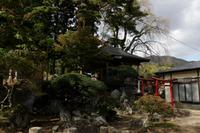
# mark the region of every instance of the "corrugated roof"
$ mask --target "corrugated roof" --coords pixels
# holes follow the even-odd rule
[[[200,67],[200,61],[195,61],[193,62],[187,63],[184,65],[179,66],[171,68],[171,69],[166,71],[158,72],[156,73],[167,73],[171,72],[184,71],[188,70],[199,69]]]
[[[124,51],[119,48],[108,46],[107,46],[103,48],[103,52],[104,51],[109,54],[113,56],[121,56],[125,58],[129,58],[135,60],[139,60],[141,62],[146,62],[150,61],[150,59],[141,57],[136,55],[131,54]]]

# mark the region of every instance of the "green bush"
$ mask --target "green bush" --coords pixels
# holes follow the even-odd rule
[[[42,89],[53,99],[57,99],[62,101],[66,108],[70,109],[68,110],[73,110],[78,108],[81,109],[87,109],[88,111],[94,109],[95,105],[99,99],[100,96],[104,94],[107,89],[106,85],[102,82],[97,80],[92,80],[91,78],[81,74],[75,73],[67,73],[69,74],[65,74],[53,80],[49,83],[45,83],[44,86],[46,86],[46,89]]]
[[[154,114],[155,113],[157,113],[164,116],[171,116],[173,113],[171,107],[169,103],[165,102],[165,100],[158,96],[148,95],[141,97],[137,102],[136,100],[136,105],[138,109],[139,110],[143,112],[149,113],[150,116]]]
[[[51,82],[52,89],[53,89],[55,93],[53,94],[64,95],[64,94],[69,95],[75,93],[86,96],[92,96],[96,95],[96,94],[106,90],[107,89],[106,85],[102,82],[101,81],[93,80],[91,78],[81,74],[73,73],[69,73],[64,75],[63,75],[57,78]]]
[[[37,103],[39,104],[44,102],[44,99],[46,100],[50,98],[53,99],[59,100],[68,111],[73,112],[74,110],[78,110],[85,113],[89,115],[93,112],[103,116],[108,120],[110,121],[111,120],[115,117],[116,113],[113,109],[115,107],[119,104],[116,100],[111,98],[109,93],[107,91],[107,87],[103,82],[96,80],[92,80],[91,78],[84,75],[79,74],[75,73],[70,73],[63,75],[51,81],[45,82],[43,84],[43,91],[46,92],[47,96],[43,99],[39,100]],[[50,102],[46,101],[47,105]],[[45,104],[40,104],[42,105],[41,107]]]
[[[97,108],[97,112],[100,116],[101,115],[105,117],[107,121],[111,121],[115,119],[116,117],[116,113],[117,115],[116,111],[112,110],[115,108],[119,108],[120,106],[120,102],[117,100],[113,98],[109,95],[110,93],[108,95],[106,94],[102,95],[104,96],[99,97],[97,103],[95,105],[96,110]]]

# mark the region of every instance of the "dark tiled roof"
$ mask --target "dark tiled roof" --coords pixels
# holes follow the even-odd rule
[[[194,62],[187,63],[184,65],[179,66],[171,68],[170,70],[159,72],[157,73],[167,73],[172,72],[183,71],[190,70],[199,69],[200,67],[200,61],[192,61]]]
[[[142,62],[149,62],[150,60],[151,59],[141,57],[136,55],[131,54],[124,51],[119,48],[108,46],[107,46],[103,48],[103,51],[111,55],[112,56],[122,56],[122,58],[128,58],[134,60],[136,60]]]

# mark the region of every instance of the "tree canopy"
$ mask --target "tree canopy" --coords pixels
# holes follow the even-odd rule
[[[99,55],[99,51],[104,42],[107,42],[115,47],[119,47],[124,50],[131,53],[138,51],[152,51],[155,41],[150,38],[154,35],[161,34],[165,30],[158,20],[150,11],[145,9],[143,5],[137,0],[38,0],[0,0],[0,47],[9,51],[10,50],[14,51],[19,56],[33,61],[38,67],[42,66],[44,70],[48,70],[55,74],[56,61],[60,62],[61,66],[77,69],[82,68],[88,69],[84,66],[91,66],[101,58]]]

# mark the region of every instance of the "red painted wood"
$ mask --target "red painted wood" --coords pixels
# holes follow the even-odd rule
[[[144,96],[144,80],[142,80],[142,84],[141,88],[142,96]]]
[[[155,89],[155,95],[158,96],[159,96],[159,87],[158,80],[156,79],[155,83],[155,87],[156,91]]]

